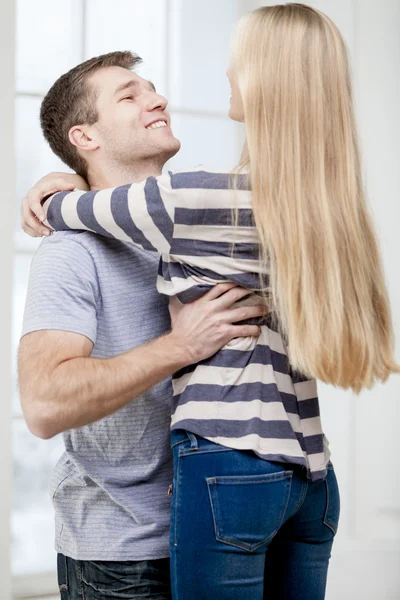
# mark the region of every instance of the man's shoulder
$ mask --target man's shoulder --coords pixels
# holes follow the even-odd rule
[[[66,254],[71,254],[82,253],[89,254],[95,262],[105,254],[116,254],[127,253],[133,255],[139,253],[153,256],[154,254],[143,250],[130,243],[115,239],[109,238],[87,231],[54,231],[51,236],[44,239],[39,247],[39,251],[44,251],[50,253],[54,252]]]
[[[89,252],[93,249],[107,247],[108,238],[103,237],[88,231],[78,231],[69,230],[65,231],[54,231],[50,236],[43,239],[39,248],[45,247],[62,246],[66,248],[73,247],[77,244],[81,247]],[[113,242],[115,240],[109,240]]]
[[[58,231],[43,240],[34,257],[35,273],[44,271],[54,274],[54,277],[64,277],[69,281],[80,279],[101,281],[108,287],[121,278],[125,281],[136,287],[141,276],[145,276],[146,281],[149,274],[155,278],[159,262],[159,254],[138,247],[131,243],[109,238],[85,231]]]

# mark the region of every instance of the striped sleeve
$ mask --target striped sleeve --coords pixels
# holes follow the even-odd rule
[[[172,240],[174,227],[174,201],[176,193],[171,187],[170,174],[157,177],[151,177],[142,182],[126,185],[111,189],[85,192],[80,191],[66,192],[60,192],[52,196],[45,204],[47,211],[47,223],[55,230],[87,230],[108,237],[133,243],[147,250],[163,253],[169,253]]]

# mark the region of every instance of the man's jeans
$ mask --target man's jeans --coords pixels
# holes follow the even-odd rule
[[[322,600],[325,595],[327,572],[334,536],[338,526],[340,506],[338,487],[333,467],[329,465],[327,479],[312,483],[305,476],[303,468],[283,463],[273,463],[261,459],[249,451],[237,451],[215,444],[182,430],[172,431],[174,467],[171,532],[171,580],[174,600]]]
[[[85,561],[75,560],[58,553],[58,580],[61,600],[109,600],[122,599],[127,600],[152,598],[154,600],[171,600],[169,566],[169,559],[121,562],[99,561]]]

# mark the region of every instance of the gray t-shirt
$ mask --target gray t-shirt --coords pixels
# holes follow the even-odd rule
[[[168,556],[169,507],[168,487],[172,480],[172,467],[169,438],[171,386],[169,378],[113,414],[90,425],[64,432],[65,452],[54,469],[50,490],[56,514],[56,550],[75,559],[121,561],[164,558]],[[87,232],[58,232],[42,242],[32,262],[22,335],[44,329],[69,331],[84,335],[94,343],[92,356],[105,358],[114,356],[163,334],[169,326],[167,299],[156,292],[158,255],[126,243],[97,236]]]

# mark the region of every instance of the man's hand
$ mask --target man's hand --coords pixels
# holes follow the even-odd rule
[[[224,283],[216,286],[201,298],[187,305],[181,305],[173,300],[171,308],[173,324],[172,332],[117,356],[105,359],[91,358],[93,343],[83,335],[60,330],[42,330],[29,333],[21,341],[19,353],[19,378],[21,402],[25,418],[31,432],[40,437],[47,439],[61,432],[86,425],[113,413],[153,386],[187,365],[206,359],[235,337],[258,335],[260,329],[256,326],[233,324],[244,319],[262,316],[266,312],[262,306],[229,307],[244,298],[250,292],[231,283]]]
[[[213,355],[235,337],[257,337],[260,333],[260,329],[257,325],[235,324],[240,321],[264,316],[267,312],[261,298],[259,304],[252,306],[244,306],[234,307],[235,303],[240,301],[251,293],[248,289],[242,288],[233,283],[222,283],[217,285],[199,299],[183,306],[175,297],[170,300],[170,310],[172,326],[172,330],[169,336],[185,354],[187,364],[196,363]]]
[[[57,172],[53,172],[40,179],[28,192],[21,205],[21,224],[23,231],[32,237],[39,237],[51,235],[51,230],[43,224],[45,217],[44,211],[42,207],[42,201],[47,197],[59,191],[70,191],[76,188],[83,190],[89,190],[87,182],[81,177],[75,174]]]

